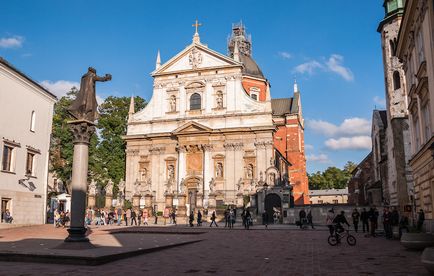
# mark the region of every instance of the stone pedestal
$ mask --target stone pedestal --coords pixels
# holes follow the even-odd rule
[[[242,193],[238,193],[237,196],[236,207],[238,208],[242,208],[244,205],[243,195]]]
[[[148,214],[152,214],[152,207],[153,209],[152,203],[153,195],[151,194],[146,194],[145,197],[145,210],[149,211],[148,212]]]
[[[204,196],[203,193],[197,193],[196,200],[196,207],[197,209],[202,211],[203,209],[203,200]]]
[[[139,208],[140,206],[140,200],[141,196],[136,194],[136,195],[133,196],[133,200],[132,204],[134,208]]]
[[[177,216],[180,217],[185,217],[187,216],[186,203],[186,194],[179,194],[178,197],[178,205]]]
[[[113,195],[110,195],[106,194],[105,199],[105,207],[110,209],[111,208],[112,208]]]
[[[85,226],[85,220],[86,198],[88,182],[87,176],[88,172],[88,148],[91,136],[95,131],[95,124],[89,121],[83,120],[68,122],[73,135],[74,152],[73,153],[72,176],[72,181],[71,185],[72,189],[71,200],[71,219],[70,226],[68,230],[69,234],[65,241],[66,242],[89,242],[89,240],[85,234],[87,230]],[[93,205],[95,205],[95,200],[93,200]]]
[[[87,207],[90,208],[94,208],[95,206],[95,195],[88,195],[87,198]]]
[[[174,194],[168,193],[166,194],[165,195],[165,207],[168,208],[172,208],[173,206],[173,200]]]

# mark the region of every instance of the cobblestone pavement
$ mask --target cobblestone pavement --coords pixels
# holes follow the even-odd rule
[[[156,235],[155,232],[179,232],[203,231],[207,233],[199,235],[206,240],[201,242],[117,261],[99,266],[81,266],[35,263],[22,263],[0,262],[0,275],[68,275],[117,275],[121,274],[136,275],[210,275],[214,274],[219,275],[428,275],[420,261],[421,252],[407,251],[402,248],[398,241],[390,241],[383,238],[367,238],[360,234],[355,234],[357,238],[357,246],[351,247],[345,243],[336,247],[329,246],[327,242],[328,232],[324,230],[300,230],[289,227],[282,227],[266,230],[261,227],[252,230],[215,228],[205,226],[201,228],[171,227],[135,227],[131,228],[123,227],[114,228],[125,231],[144,232],[136,235]],[[66,233],[65,229],[56,229],[47,225],[0,230],[0,242],[5,240],[25,238],[29,235],[36,236],[49,236],[54,238],[65,237]],[[102,234],[103,227],[93,230],[93,234]]]

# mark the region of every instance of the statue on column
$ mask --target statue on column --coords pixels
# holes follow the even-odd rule
[[[215,184],[216,186],[214,178],[211,178],[210,182],[209,183],[209,188],[211,193],[213,193],[215,188]]]
[[[180,188],[180,192],[182,195],[185,191],[185,182],[184,178],[182,178],[180,183],[179,190]]]
[[[96,184],[94,180],[93,179],[89,185],[89,195],[95,196],[97,191],[97,189]]]
[[[75,119],[80,120],[85,120],[93,122],[98,118],[97,107],[96,95],[95,90],[95,83],[98,81],[104,82],[112,79],[112,76],[110,74],[106,74],[103,78],[96,75],[96,69],[89,67],[87,73],[82,76],[81,80],[79,93],[77,94],[76,98],[69,107],[68,111]]]
[[[119,199],[122,199],[125,194],[124,192],[125,190],[125,181],[123,180],[121,180],[118,185],[119,195]]]

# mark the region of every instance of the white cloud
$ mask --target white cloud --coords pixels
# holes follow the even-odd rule
[[[76,87],[78,89],[80,88],[80,84],[77,82],[62,80],[57,81],[53,82],[48,80],[43,80],[45,81],[40,82],[40,84],[54,94],[59,98],[66,95],[71,89],[72,87]]]
[[[322,134],[326,136],[332,137],[345,136],[370,135],[371,129],[371,122],[367,120],[362,118],[355,117],[353,118],[349,118],[344,120],[339,126],[326,121],[320,120],[306,120],[306,127],[312,130],[317,133]]]
[[[299,65],[295,67],[293,71],[301,74],[308,73],[309,75],[313,74],[316,69],[324,68],[323,67],[323,65],[318,62],[319,61],[313,60]]]
[[[314,146],[310,144],[305,144],[304,148],[305,146],[305,150],[313,150],[314,148]]]
[[[326,63],[328,69],[333,72],[339,75],[347,81],[350,81],[354,80],[354,76],[352,72],[349,68],[343,66],[342,64],[344,59],[342,55],[332,54]]]
[[[21,48],[24,41],[24,37],[20,36],[12,36],[14,37],[10,37],[0,38],[0,48]]]
[[[332,150],[367,150],[371,149],[372,145],[371,138],[370,136],[356,136],[354,137],[343,137],[336,139],[329,139],[325,141],[325,143],[326,147]]]
[[[301,74],[308,73],[309,75],[313,74],[315,70],[320,69],[327,72],[332,72],[337,74],[343,78],[347,81],[354,81],[354,76],[352,72],[349,68],[343,66],[344,57],[340,55],[336,54],[332,54],[327,61],[321,63],[316,60],[312,60],[308,62],[300,64],[293,69],[293,71]]]
[[[286,59],[291,59],[292,57],[292,55],[290,53],[283,51],[279,52],[278,53],[278,54],[281,58]]]
[[[313,154],[310,154],[306,156],[306,160],[308,161],[322,163],[331,163],[331,161],[326,154],[321,154],[317,155]]]
[[[384,108],[386,104],[386,100],[385,99],[378,96],[375,96],[373,99],[374,103],[379,105],[381,107],[379,108]]]

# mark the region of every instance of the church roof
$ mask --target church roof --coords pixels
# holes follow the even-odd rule
[[[293,114],[298,112],[298,108],[296,99],[292,97],[290,98],[285,98],[271,99],[272,113],[274,115],[279,116],[287,114]],[[299,93],[295,93],[293,97],[297,97],[299,95],[295,95]]]
[[[245,75],[258,78],[265,79],[265,78],[261,70],[257,64],[253,59],[251,56],[243,55],[245,54],[240,53],[240,61],[242,62],[244,66],[242,71],[243,75]]]

